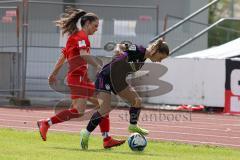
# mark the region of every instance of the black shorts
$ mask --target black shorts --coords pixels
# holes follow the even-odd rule
[[[108,93],[114,92],[112,93],[117,94],[113,88],[110,80],[110,75],[105,75],[101,72],[100,72],[97,77],[96,81],[95,82],[96,91],[99,92],[103,92],[101,91],[106,92],[110,92]]]
[[[96,90],[99,91],[112,92],[115,94],[119,93],[120,92],[129,86],[130,85],[126,82],[126,78],[129,72],[126,72],[122,66],[121,69],[115,68],[115,64],[114,67],[108,67],[102,70],[97,77],[97,79],[95,82]]]

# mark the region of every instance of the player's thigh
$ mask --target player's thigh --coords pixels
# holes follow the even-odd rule
[[[94,95],[94,96],[88,98],[88,101],[92,103],[95,107],[100,107],[101,102],[98,98],[98,97]]]
[[[141,98],[135,90],[135,89],[130,86],[127,87],[123,90],[118,93],[118,94],[122,99],[126,100],[134,107],[141,107],[142,98],[141,100]]]
[[[84,114],[86,108],[87,102],[87,101],[88,100],[79,98],[77,99],[73,99],[72,102],[72,107],[76,109],[77,109],[80,114]]]

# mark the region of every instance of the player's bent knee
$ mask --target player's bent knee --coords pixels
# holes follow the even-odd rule
[[[140,98],[136,98],[135,101],[135,103],[131,106],[139,108],[140,106],[141,108],[142,103],[142,99]]]

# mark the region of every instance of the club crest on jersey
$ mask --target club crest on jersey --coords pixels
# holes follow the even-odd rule
[[[82,41],[78,41],[79,48],[80,47],[86,47],[86,45],[85,40],[80,40]]]
[[[105,84],[105,86],[106,90],[110,90],[111,89],[109,84]]]
[[[136,45],[130,45],[129,48],[130,51],[136,51],[137,47],[136,49]]]

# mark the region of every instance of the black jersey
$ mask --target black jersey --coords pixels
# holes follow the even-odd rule
[[[135,72],[141,69],[144,64],[144,63],[146,59],[144,58],[145,56],[146,48],[140,45],[140,46],[134,44],[130,46],[128,50],[124,52],[124,54],[116,56],[111,62],[103,67],[104,69],[109,70],[115,70],[116,67],[118,71],[129,72]]]
[[[96,87],[98,90],[107,91],[114,91],[112,92],[117,93],[125,89],[128,85],[127,81],[126,83],[126,78],[128,75],[141,69],[146,59],[144,58],[145,56],[146,48],[136,45],[131,45],[128,50],[121,55],[116,56],[111,62],[104,66],[102,70],[99,74],[96,81]]]

